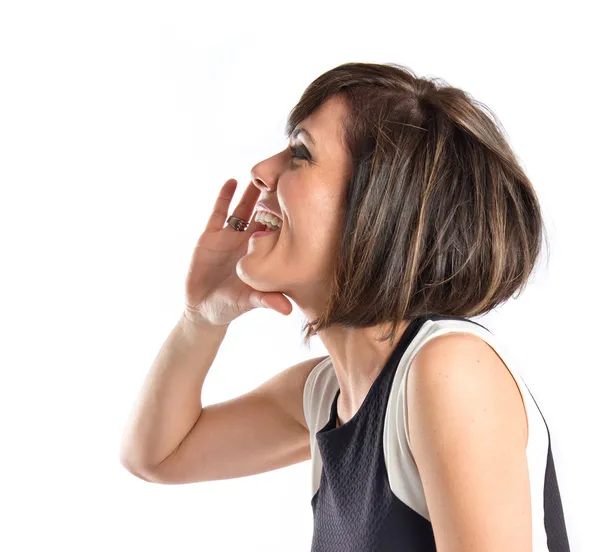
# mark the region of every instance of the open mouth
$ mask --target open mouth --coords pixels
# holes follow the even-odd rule
[[[277,232],[281,230],[282,229],[268,224],[260,223],[260,230],[263,231]]]
[[[259,220],[255,219],[257,225],[257,231],[277,232],[280,231],[283,224],[283,220],[279,219],[275,220],[276,224],[272,224],[275,217],[271,217],[273,220],[265,220],[261,213]]]

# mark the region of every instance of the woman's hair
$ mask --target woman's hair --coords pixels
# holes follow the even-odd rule
[[[288,117],[286,128],[288,139],[295,127],[330,97],[337,95],[347,101],[348,115],[343,124],[344,144],[351,156],[352,162],[341,227],[327,303],[318,318],[303,325],[304,345],[318,332],[333,325],[358,328],[391,322],[391,331],[380,340],[393,339],[403,321],[430,314],[470,317],[481,315],[522,292],[538,258],[545,229],[537,195],[505,137],[501,123],[490,110],[467,93],[439,79],[418,78],[409,68],[395,64],[345,63],[326,72],[310,84]]]

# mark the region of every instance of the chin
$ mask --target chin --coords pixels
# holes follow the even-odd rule
[[[254,261],[251,253],[240,258],[236,265],[236,272],[241,281],[247,285],[258,291],[267,292],[271,292],[278,291],[277,287],[280,280],[274,280],[268,276],[276,274],[269,266],[257,259]]]

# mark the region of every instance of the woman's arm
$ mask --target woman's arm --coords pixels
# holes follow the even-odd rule
[[[434,338],[423,346],[413,361],[407,380],[407,425],[411,447],[422,481],[438,552],[532,552],[531,502],[526,447],[528,437],[527,418],[519,388],[502,360],[485,341],[471,334],[455,333]]]
[[[201,395],[204,381],[230,325],[216,326],[192,321],[183,313],[170,333],[159,351],[139,393],[122,436],[121,449],[121,463],[143,480],[145,472],[159,464],[175,450],[200,417],[202,410]]]

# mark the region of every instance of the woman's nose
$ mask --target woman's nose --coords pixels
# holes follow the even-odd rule
[[[251,170],[251,180],[258,189],[262,191],[272,191],[276,185],[278,176],[277,176],[274,158],[270,158],[256,164]]]

